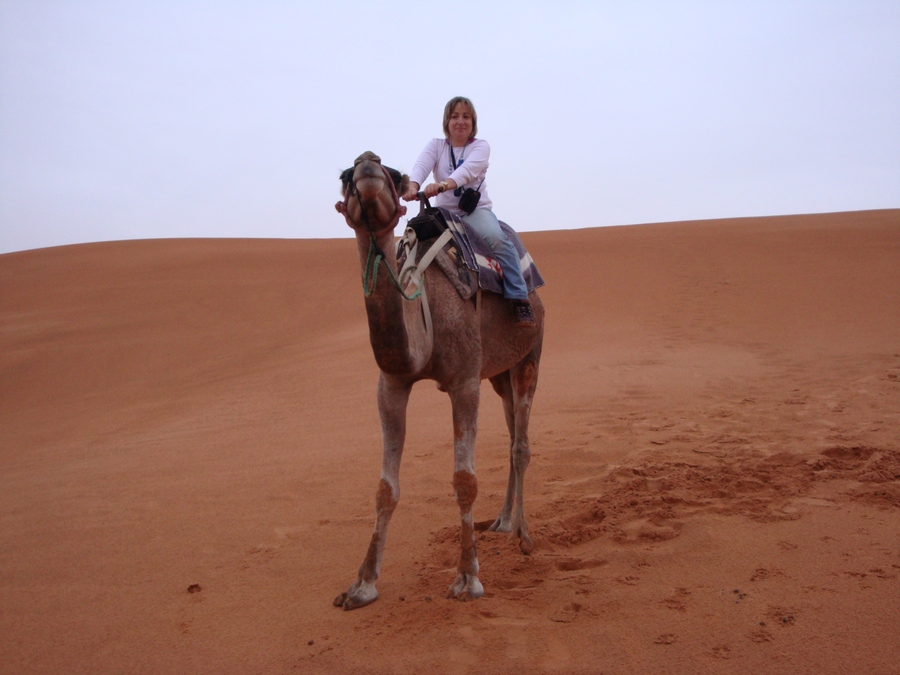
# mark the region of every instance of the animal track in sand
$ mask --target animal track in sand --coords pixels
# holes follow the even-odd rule
[[[750,581],[762,581],[771,578],[782,577],[786,576],[783,570],[776,568],[771,569],[763,568],[757,568],[750,578]]]
[[[757,452],[729,456],[728,461],[702,460],[698,463],[647,461],[634,466],[618,466],[595,478],[591,486],[601,494],[589,498],[559,497],[537,513],[533,533],[555,546],[570,548],[601,537],[608,537],[620,543],[637,542],[662,542],[679,536],[683,527],[683,518],[699,512],[739,515],[762,522],[793,520],[802,517],[804,509],[830,507],[842,500],[860,500],[884,504],[900,504],[900,451],[862,446],[833,446],[815,454],[783,453],[761,456]],[[836,480],[839,494],[807,497],[812,490]],[[862,483],[863,488],[853,488],[851,481]]]
[[[535,554],[524,559],[503,533],[483,531],[492,521],[483,521],[477,529],[479,555],[482,560],[485,586],[519,601],[543,592],[545,581],[565,581],[578,587],[584,582],[596,583],[596,570],[607,565],[609,557],[583,547],[599,539],[635,551],[634,545],[659,546],[680,536],[694,515],[706,513],[742,517],[761,522],[797,520],[811,509],[833,508],[849,501],[862,501],[883,507],[900,505],[900,452],[889,448],[860,445],[833,445],[814,453],[781,453],[737,452],[723,460],[699,456],[695,462],[665,461],[660,454],[644,453],[644,460],[631,465],[605,466],[587,481],[572,481],[564,493],[554,492],[535,503],[530,530],[535,543]],[[432,582],[457,564],[459,528],[450,526],[432,533],[429,544],[432,550],[426,576]],[[851,566],[846,577],[859,578],[862,583],[879,583],[878,579],[894,579],[895,571],[872,565],[854,570]],[[747,581],[761,583],[786,574],[778,567],[757,567]],[[677,594],[659,601],[664,607],[677,611],[687,611],[687,595]],[[796,611],[775,607],[768,618],[773,626],[785,616],[789,624],[796,619]],[[640,575],[619,575],[613,580],[624,585],[638,585]],[[783,540],[777,545],[787,553],[796,549],[797,544]],[[762,632],[755,640],[768,641]]]
[[[691,592],[684,587],[676,588],[672,596],[661,601],[661,603],[664,607],[681,612],[685,612],[687,609],[687,599],[691,596]]]
[[[715,658],[724,659],[731,659],[731,649],[726,645],[719,645],[711,648],[711,653]]]
[[[684,524],[659,514],[655,514],[647,518],[638,520],[622,525],[614,535],[614,539],[619,543],[638,542],[660,542],[675,538],[679,535]]]
[[[625,585],[637,585],[640,580],[640,577],[632,575],[620,575],[622,576],[616,577],[616,581]]]
[[[558,561],[556,564],[556,568],[561,571],[576,571],[600,567],[608,564],[608,560],[600,558],[590,558],[588,559],[569,559]]]
[[[751,631],[750,638],[753,642],[758,643],[763,643],[772,641],[773,637],[772,633],[768,629],[764,627],[760,627]]]
[[[570,603],[553,613],[550,617],[551,621],[562,623],[569,623],[575,620],[575,619],[582,610],[582,605],[575,603]]]
[[[771,621],[778,625],[785,627],[794,625],[799,612],[798,609],[779,606],[769,606],[766,612],[766,617]]]

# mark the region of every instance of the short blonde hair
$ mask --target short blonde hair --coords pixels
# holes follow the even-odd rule
[[[472,118],[472,130],[469,141],[477,135],[477,114],[474,106],[470,99],[460,96],[456,96],[445,105],[443,117],[443,129],[446,138],[450,138],[449,127],[450,117],[453,111],[458,104],[463,104],[469,107]]]

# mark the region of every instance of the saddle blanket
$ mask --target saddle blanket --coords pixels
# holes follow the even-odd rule
[[[457,266],[461,263],[469,270],[475,273],[479,287],[483,290],[503,295],[503,274],[499,261],[494,258],[492,250],[487,242],[476,232],[470,228],[458,217],[446,210],[440,209],[452,233],[458,251]],[[525,248],[519,236],[507,223],[500,221],[501,229],[514,246],[518,254],[520,265],[527,289],[531,292],[544,285],[544,281],[531,256]],[[449,276],[449,272],[444,265],[440,265]],[[399,264],[403,264],[402,259]],[[455,281],[451,276],[451,281]]]

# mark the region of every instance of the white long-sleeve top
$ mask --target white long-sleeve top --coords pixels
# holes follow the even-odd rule
[[[436,182],[451,179],[455,181],[459,187],[478,189],[481,194],[477,209],[492,208],[492,203],[487,191],[487,183],[483,182],[489,165],[490,147],[486,140],[476,139],[471,141],[462,149],[453,148],[457,163],[462,157],[463,163],[453,170],[452,166],[450,144],[446,138],[434,138],[428,142],[420,154],[410,174],[410,180],[422,187],[429,174],[433,174]],[[445,208],[458,215],[466,213],[458,208],[459,197],[455,196],[452,189],[436,195],[433,205]]]

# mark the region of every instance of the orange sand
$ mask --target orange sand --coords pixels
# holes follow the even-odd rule
[[[501,534],[478,533],[485,598],[468,604],[443,599],[455,565],[458,514],[452,491],[452,431],[448,400],[428,382],[414,389],[399,508],[392,523],[377,603],[352,613],[332,608],[331,599],[352,582],[371,533],[380,461],[380,433],[374,397],[377,372],[368,342],[354,241],[122,241],[0,255],[0,670],[4,673],[810,673],[900,673],[900,210],[698,222],[524,234],[546,280],[547,333],[532,421],[533,460],[527,478],[526,507],[537,549],[527,558]],[[477,461],[480,487],[475,520],[494,518],[506,487],[507,441],[498,398],[484,385]]]

